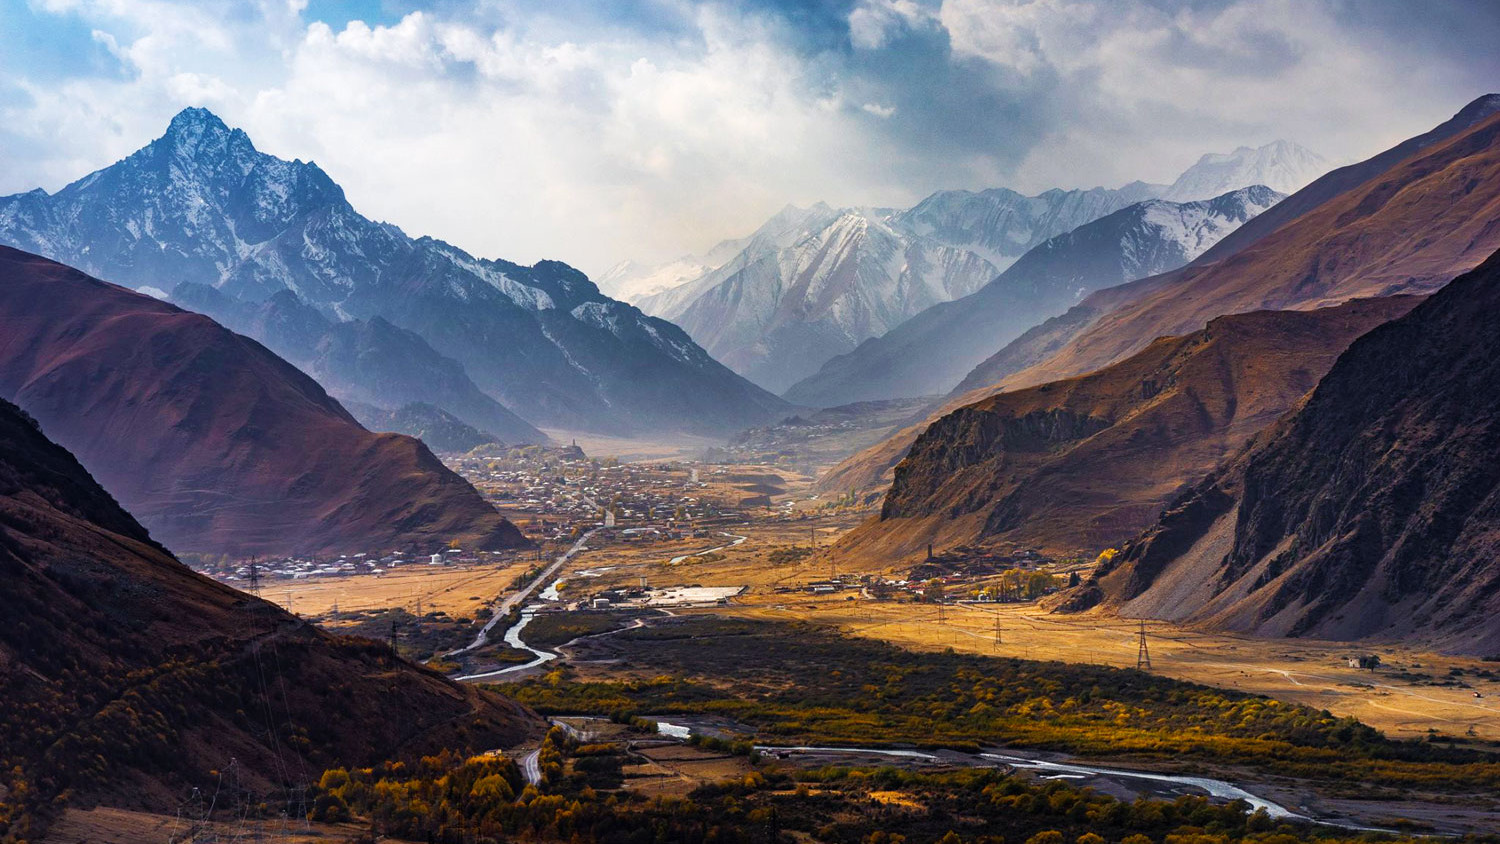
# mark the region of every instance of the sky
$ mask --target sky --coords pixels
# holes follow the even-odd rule
[[[149,143],[184,106],[207,106],[273,155],[319,162],[363,214],[454,243],[478,255],[527,263],[554,257],[596,274],[620,260],[661,261],[746,234],[787,203],[905,206],[938,189],[1004,187],[1025,191],[1170,180],[1204,154],[1288,138],[1338,163],[1358,160],[1433,126],[1479,95],[1500,87],[1500,4],[1479,0],[857,0],[491,0],[475,3],[392,0],[0,0],[0,193],[58,188]]]

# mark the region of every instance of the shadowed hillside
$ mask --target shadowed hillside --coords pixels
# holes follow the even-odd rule
[[[1407,312],[1418,301],[1413,297],[1390,297],[1309,312],[1265,311],[1220,318],[1198,333],[1161,339],[1126,361],[1085,376],[1000,395],[960,409],[931,425],[899,466],[879,518],[860,527],[840,544],[844,553],[864,558],[890,558],[922,553],[930,542],[942,547],[1003,539],[1060,552],[1093,551],[1121,542],[1143,529],[1184,485],[1195,481],[1299,401],[1351,340],[1373,327]]]
[[[1351,345],[1297,413],[1268,431],[1248,450],[1181,499],[1121,557],[1123,563],[1088,591],[1106,597],[1126,614],[1182,619],[1264,635],[1298,635],[1342,639],[1373,637],[1429,642],[1461,653],[1500,654],[1500,463],[1500,340],[1492,321],[1500,306],[1500,258],[1493,258],[1480,269],[1460,278],[1405,317],[1372,331]]]
[[[0,638],[0,787],[0,839],[27,839],[59,808],[58,795],[70,794],[72,805],[98,803],[171,812],[196,788],[222,795],[223,808],[268,800],[275,811],[299,811],[285,788],[306,788],[330,764],[364,765],[452,748],[472,751],[516,744],[539,733],[541,723],[529,711],[503,698],[454,684],[426,670],[392,658],[386,646],[367,640],[335,638],[265,602],[196,574],[173,558],[91,478],[75,458],[53,443],[15,406],[0,400]]]
[[[525,538],[465,481],[442,465],[422,443],[407,436],[369,433],[310,378],[257,343],[227,330],[207,318],[98,280],[45,259],[0,246],[0,395],[24,407],[165,544],[179,552],[250,554],[340,552],[444,544],[455,539],[475,547],[495,549],[525,544]]]

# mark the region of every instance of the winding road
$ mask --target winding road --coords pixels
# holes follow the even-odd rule
[[[724,532],[720,532],[722,536],[732,539],[729,543],[701,551],[672,558],[669,561],[669,565],[676,565],[692,557],[698,556],[702,556],[742,544],[747,541],[748,537]]]

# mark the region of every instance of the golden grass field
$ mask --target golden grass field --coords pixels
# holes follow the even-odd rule
[[[1311,640],[1266,640],[1204,632],[1148,620],[1146,627],[1152,671],[1170,677],[1269,696],[1355,717],[1395,737],[1413,737],[1432,730],[1451,735],[1465,734],[1472,726],[1475,736],[1500,740],[1500,681],[1464,677],[1474,688],[1428,684],[1445,681],[1451,668],[1471,670],[1497,667],[1471,658],[1449,657],[1401,647],[1364,647]],[[1035,605],[964,605],[947,607],[940,624],[934,606],[824,599],[787,601],[782,597],[750,593],[739,612],[753,617],[806,619],[832,624],[852,633],[919,649],[946,649],[990,655],[1135,667],[1138,648],[1139,621],[1108,617],[1054,615]],[[1386,666],[1374,673],[1346,667],[1346,656],[1363,651],[1380,653]],[[1431,680],[1400,678],[1402,670]],[[1001,642],[994,642],[997,619]]]
[[[640,763],[625,766],[626,788],[648,796],[665,796],[685,797],[700,786],[746,775],[754,770],[746,757],[706,750],[683,744],[663,744],[655,747],[638,746],[633,752]]]
[[[506,564],[471,566],[441,566],[413,565],[377,575],[267,581],[260,596],[305,617],[327,614],[336,603],[340,611],[372,610],[398,607],[413,610],[419,600],[424,613],[440,610],[452,617],[471,617],[476,610],[493,602],[498,595],[509,589],[514,580],[534,564],[535,560],[525,559]]]

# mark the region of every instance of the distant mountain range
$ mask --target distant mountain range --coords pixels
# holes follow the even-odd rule
[[[434,238],[410,238],[396,227],[359,216],[336,184],[316,164],[281,159],[257,151],[248,137],[203,109],[187,109],[174,118],[164,136],[123,160],[50,194],[39,190],[0,199],[0,242],[56,259],[117,283],[166,297],[184,282],[210,286],[230,299],[257,305],[288,292],[331,322],[384,320],[407,334],[368,333],[369,341],[392,336],[409,349],[415,339],[462,366],[466,380],[532,424],[618,433],[650,430],[725,433],[769,420],[787,406],[718,364],[677,327],[603,295],[583,274],[559,262],[543,262],[531,267],[477,258]],[[425,370],[392,371],[404,353],[386,351],[387,363],[363,383],[335,382],[340,391],[360,391],[390,409],[420,398],[402,390],[387,396],[379,384],[423,381]],[[444,408],[480,428],[497,415],[491,405],[482,414],[469,407]],[[316,346],[325,341],[315,325],[300,346]],[[276,338],[271,345],[290,349],[287,338]],[[428,363],[435,355],[422,349],[417,357]]]
[[[1325,307],[1359,297],[1430,292],[1475,265],[1500,244],[1500,190],[1493,189],[1500,166],[1500,95],[1488,95],[1472,101],[1447,122],[1367,160],[1331,172],[1236,229],[1185,268],[1094,292],[1066,312],[1029,329],[975,368],[934,410],[882,443],[849,458],[820,478],[819,486],[827,491],[884,489],[892,471],[925,427],[948,413],[998,393],[1076,377],[1128,358],[1161,337],[1193,333],[1218,316],[1252,310]]]
[[[370,433],[308,376],[252,340],[229,331],[206,317],[96,279],[38,256],[0,246],[0,395],[28,411],[163,542],[177,551],[229,555],[343,553],[368,550],[427,550],[457,540],[466,547],[495,550],[524,544],[526,539],[463,479],[442,465],[424,444],[407,436]]]
[[[167,814],[181,809],[185,796],[223,783],[223,803],[274,801],[305,790],[326,768],[366,766],[446,752],[477,753],[537,740],[547,726],[538,716],[500,695],[447,681],[437,674],[394,657],[383,643],[329,634],[269,603],[196,574],[168,554],[78,463],[17,407],[0,399],[0,569],[5,581],[0,593],[0,701],[0,752],[7,769],[6,826],[10,835],[37,841],[65,795],[84,807],[97,801]],[[201,325],[208,320],[181,314],[173,321]],[[118,418],[128,423],[131,412],[122,406]]]
[[[1254,445],[1188,492],[1074,600],[1077,607],[1105,598],[1123,614],[1183,620],[1260,635],[1303,635],[1321,638],[1400,640],[1470,654],[1500,655],[1500,565],[1500,462],[1500,336],[1493,323],[1500,306],[1499,254],[1473,272],[1456,280],[1405,317],[1366,334],[1345,353],[1299,410],[1266,433]]]
[[[285,359],[307,372],[350,409],[356,404],[393,413],[414,403],[439,408],[497,439],[510,443],[546,443],[547,436],[493,399],[472,382],[462,364],[435,351],[419,334],[397,327],[381,317],[340,321],[330,319],[286,289],[259,303],[235,299],[211,286],[185,281],[174,288],[173,303],[208,316],[236,332],[255,337]],[[373,428],[410,433],[400,428]]]
[[[1220,238],[1284,197],[1268,188],[1258,186],[1238,190],[1207,201],[1185,203],[1151,200],[1131,205],[1035,246],[1003,273],[972,295],[933,307],[882,336],[866,341],[847,354],[831,359],[815,373],[786,390],[785,397],[799,404],[834,405],[885,398],[943,394],[951,390],[976,364],[1037,323],[1061,313],[1093,291],[1180,267],[1197,257]]]
[[[371,405],[350,402],[345,406],[364,426],[373,431],[394,432],[416,437],[434,451],[447,453],[466,452],[483,445],[497,444],[492,436],[471,426],[439,407],[427,403],[413,402],[391,411]]]
[[[995,266],[978,255],[894,228],[888,215],[870,211],[845,211],[812,234],[783,248],[737,264],[732,272],[711,274],[724,279],[695,297],[681,311],[666,314],[726,365],[770,391],[780,391],[814,371],[819,362],[846,351],[865,338],[882,334],[928,307],[972,292],[996,275]]]
[[[601,282],[651,313],[675,321],[722,362],[764,387],[779,392],[815,372],[820,364],[896,327],[931,306],[971,294],[1041,243],[1127,206],[1153,198],[1206,199],[1258,183],[1299,187],[1326,168],[1316,155],[1285,141],[1254,149],[1243,148],[1227,155],[1207,156],[1170,186],[1134,182],[1119,189],[1055,190],[1029,197],[1007,189],[938,191],[910,209],[832,208],[822,203],[807,209],[786,208],[748,238],[721,243],[708,253],[653,267],[625,264],[612,269]]]
[[[1443,127],[1449,136],[1431,139],[1399,162],[1383,155],[1352,167],[1355,178],[1343,178],[1338,170],[1324,178],[1343,190],[1333,194],[1318,181],[1304,190],[1314,199],[1289,198],[1308,210],[1252,244],[1236,244],[1239,250],[1227,255],[1211,251],[1182,271],[1141,280],[1125,290],[1105,292],[1107,303],[1084,300],[1077,306],[1082,313],[1066,342],[1045,360],[1018,372],[991,371],[992,383],[1007,386],[1042,383],[1098,369],[1142,349],[1157,337],[1195,331],[1217,316],[1249,310],[1322,307],[1362,296],[1431,292],[1481,262],[1500,244],[1500,187],[1500,124],[1487,97],[1476,101]]]

